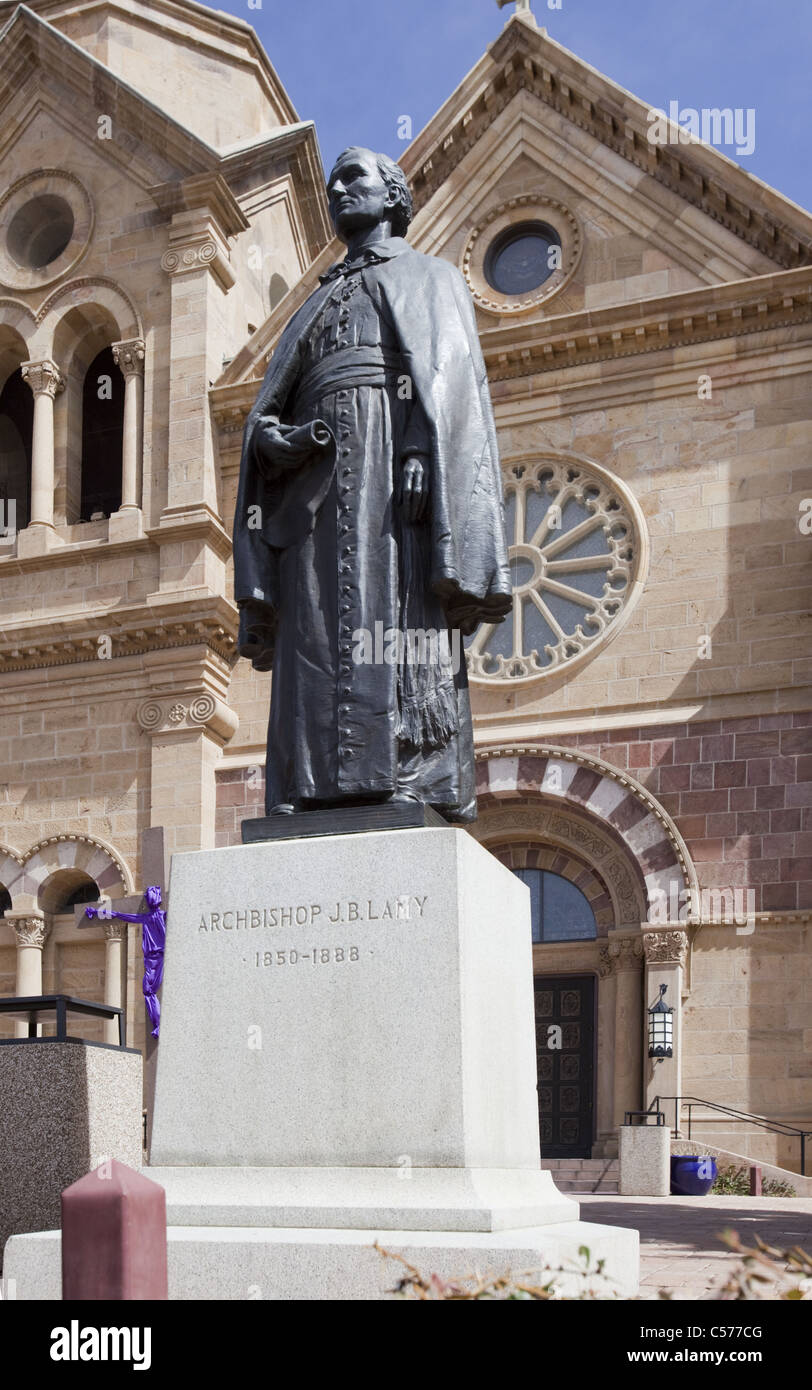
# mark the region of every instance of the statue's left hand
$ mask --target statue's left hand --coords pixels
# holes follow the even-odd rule
[[[428,471],[423,458],[415,456],[405,458],[402,468],[399,502],[404,519],[411,523],[418,521],[424,516],[428,502]]]
[[[269,606],[254,600],[240,601],[240,622],[238,640],[238,650],[241,656],[250,660],[255,670],[265,671],[272,670],[275,641],[275,619]]]

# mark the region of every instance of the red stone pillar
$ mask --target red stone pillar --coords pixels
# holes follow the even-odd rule
[[[164,1188],[113,1158],[63,1191],[62,1196],[62,1300],[167,1300],[167,1283],[166,1202]]]

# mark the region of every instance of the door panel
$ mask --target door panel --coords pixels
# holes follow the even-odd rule
[[[586,975],[552,977],[538,976],[534,978],[537,1054],[539,1117],[542,1157],[590,1157],[593,1138],[593,1104],[595,1057],[595,976]],[[558,1033],[548,1031],[556,1025],[560,1029],[560,1048]]]

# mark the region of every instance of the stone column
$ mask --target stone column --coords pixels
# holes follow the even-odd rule
[[[121,371],[125,381],[122,457],[122,493],[121,510],[141,508],[141,478],[143,443],[143,396],[145,345],[142,339],[133,339],[112,344],[114,360]]]
[[[33,423],[30,524],[53,527],[54,503],[54,430],[53,407],[56,394],[64,389],[65,383],[55,363],[48,358],[41,361],[23,363],[21,369],[23,378],[31,388],[35,398]]]
[[[608,951],[616,976],[614,1071],[614,1108],[613,1122],[615,1127],[622,1125],[625,1111],[641,1108],[643,1099],[640,1043],[642,1016],[642,970],[643,948],[641,935],[614,938],[610,933]]]
[[[658,930],[647,928],[642,935],[645,955],[645,997],[647,1009],[658,1000],[660,983],[668,985],[664,1002],[673,1008],[673,1056],[659,1061],[648,1058],[648,1012],[645,1016],[644,1054],[646,1073],[646,1107],[658,1096],[680,1096],[682,1092],[681,1015],[684,969],[686,965],[689,941],[687,931],[674,929]],[[667,1126],[680,1130],[680,1107],[670,1102],[665,1106]]]
[[[104,1002],[112,1007],[125,1007],[125,999],[127,923],[113,919],[103,921],[105,948]],[[104,1020],[104,1042],[119,1044],[119,1026],[117,1020]]]
[[[164,826],[167,853],[213,848],[215,841],[215,771],[220,759],[220,749],[238,728],[238,718],[223,701],[204,689],[190,692],[180,691],[174,696],[152,697],[141,704],[137,711],[138,724],[152,740],[151,796],[152,820]]]
[[[608,944],[602,943],[599,947],[597,1021],[598,1032],[597,1045],[597,1089],[596,1138],[592,1156],[615,1156],[617,1149],[617,1134],[614,1124],[614,1083],[615,1027],[617,978],[614,968],[614,957],[610,957]]]
[[[36,997],[42,995],[42,966],[43,950],[50,928],[46,923],[44,913],[37,909],[29,909],[23,912],[7,912],[4,919],[14,932],[17,955],[15,991],[16,997]],[[28,1037],[28,1023],[15,1021],[15,1037]]]

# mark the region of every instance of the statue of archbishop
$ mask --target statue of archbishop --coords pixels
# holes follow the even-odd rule
[[[329,209],[337,233],[348,247],[346,258],[331,268],[282,333],[245,428],[234,530],[235,598],[241,611],[239,650],[259,671],[273,670],[266,773],[267,813],[406,799],[426,803],[454,822],[476,817],[473,740],[467,677],[459,641],[482,621],[500,622],[512,608],[499,460],[488,385],[469,291],[459,271],[446,261],[416,252],[404,238],[413,209],[403,172],[386,156],[351,147],[339,157],[328,182]]]

